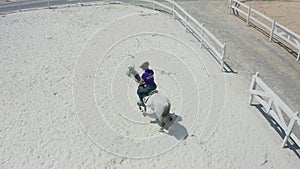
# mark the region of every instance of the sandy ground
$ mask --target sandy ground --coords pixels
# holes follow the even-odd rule
[[[218,65],[206,50],[199,48],[199,44],[185,30],[181,24],[167,15],[142,8],[122,5],[104,5],[96,7],[82,7],[32,11],[1,16],[1,63],[1,127],[0,160],[3,168],[296,168],[300,165],[299,157],[289,148],[281,149],[280,144],[282,139],[259,113],[257,109],[248,105],[249,94],[247,93],[249,81],[244,74],[224,74],[218,71]],[[170,98],[173,104],[172,110],[182,118],[174,132],[169,135],[156,132],[159,126],[147,123],[151,118],[142,116],[135,104],[136,100],[134,83],[125,76],[126,65],[138,65],[145,59],[150,60],[153,68],[156,72],[156,78],[160,90]],[[182,133],[187,133],[188,137],[184,138]]]
[[[300,94],[299,90],[300,82],[300,70],[299,63],[295,62],[296,58],[296,53],[291,49],[286,47],[283,42],[274,40],[270,44],[268,41],[268,34],[255,27],[247,27],[242,19],[234,15],[230,15],[226,7],[227,3],[221,0],[209,1],[203,0],[205,1],[187,2],[180,3],[184,8],[188,9],[195,18],[201,22],[205,23],[206,27],[214,33],[221,41],[226,43],[228,47],[226,52],[227,62],[231,68],[239,74],[249,79],[256,71],[260,72],[261,76],[266,83],[281,96],[284,101],[295,111],[300,109],[298,102]]]
[[[275,21],[276,21],[281,24],[298,34],[300,34],[300,24],[299,20],[300,12],[299,7],[300,9],[300,1],[298,0],[292,0],[288,1],[250,1],[244,2],[249,5],[253,8],[264,14],[269,17],[275,19]]]

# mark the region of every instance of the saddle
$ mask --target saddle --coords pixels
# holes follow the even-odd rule
[[[158,90],[154,90],[150,92],[148,92],[150,93],[142,98],[149,97],[143,102],[146,103],[147,102],[151,95],[156,94],[154,93],[158,93]]]
[[[149,92],[148,96],[152,95],[153,94],[158,93],[158,90],[152,90],[154,91]]]
[[[146,103],[150,97],[152,95],[159,92],[157,91],[159,90],[154,90],[148,93],[148,94],[143,96],[143,100],[145,97],[149,97],[144,101]],[[145,104],[140,102],[137,103],[138,106],[142,106],[145,107]]]

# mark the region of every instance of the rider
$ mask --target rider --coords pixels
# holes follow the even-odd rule
[[[155,90],[157,86],[156,85],[154,81],[154,74],[153,70],[149,69],[149,62],[145,62],[139,67],[144,70],[144,72],[141,77],[141,79],[139,83],[139,86],[137,92],[138,95],[140,100],[137,104],[140,105],[144,105],[143,98],[144,97],[148,95],[151,91]]]

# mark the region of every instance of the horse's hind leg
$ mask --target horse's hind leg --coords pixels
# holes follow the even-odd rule
[[[172,125],[172,118],[170,114],[170,111],[171,105],[169,102],[168,104],[165,108],[163,113],[161,117],[161,121],[165,124],[165,122],[168,126],[169,129]]]
[[[172,119],[170,115],[166,115],[168,116],[161,116],[159,119],[159,124],[161,128],[160,127],[160,132],[162,132],[165,127],[166,123],[168,127],[169,132],[172,126]]]

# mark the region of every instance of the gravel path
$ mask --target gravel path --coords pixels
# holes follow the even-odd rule
[[[239,75],[243,76],[248,80],[250,85],[251,76],[257,72],[259,72],[261,77],[269,86],[272,89],[295,111],[300,111],[300,106],[299,102],[300,98],[300,62],[297,63],[294,55],[290,54],[288,50],[281,46],[280,42],[276,43],[275,42],[269,43],[267,37],[261,32],[252,27],[247,27],[245,22],[233,15],[230,15],[227,6],[227,1],[217,0],[209,1],[211,0],[201,0],[203,1],[185,2],[179,3],[186,9],[199,21],[205,23],[205,26],[210,30],[223,42],[227,43],[226,61],[231,68]]]

